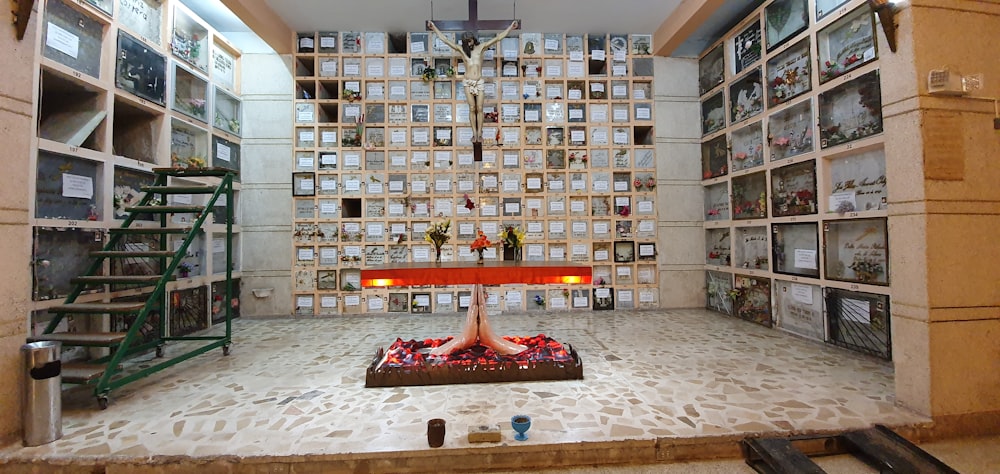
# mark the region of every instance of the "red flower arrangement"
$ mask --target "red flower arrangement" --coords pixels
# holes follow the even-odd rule
[[[477,231],[478,233],[477,237],[470,245],[470,250],[481,251],[491,246],[492,244],[483,231],[481,229]]]

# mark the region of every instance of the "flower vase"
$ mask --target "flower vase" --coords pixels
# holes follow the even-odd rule
[[[504,261],[518,261],[522,260],[522,247],[506,246],[504,248]]]
[[[440,247],[436,247],[435,250],[435,263],[441,263],[441,258],[442,250]]]
[[[484,249],[477,249],[478,255],[477,264],[483,264],[484,262]]]

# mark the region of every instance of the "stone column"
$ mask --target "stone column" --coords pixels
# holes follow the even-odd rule
[[[657,231],[659,302],[661,308],[705,307],[705,241],[703,225],[703,188],[701,184],[700,129],[700,106],[698,94],[698,59],[658,57],[654,57],[654,97],[655,101]]]
[[[293,147],[293,101],[294,87],[291,70],[291,55],[277,55],[267,46],[261,43],[258,49],[244,49],[241,62],[242,78],[241,89],[246,126],[242,140],[241,189],[239,200],[242,257],[241,298],[241,314],[245,316],[289,315],[292,307],[292,196],[291,182]],[[239,34],[226,33],[230,38]],[[252,41],[243,41],[239,44],[248,44]]]
[[[1000,217],[1000,132],[993,129],[994,103],[974,96],[1000,96],[1000,63],[997,59],[997,32],[1000,28],[1000,3],[953,0],[915,0],[897,5],[898,52],[890,53],[879,26],[889,204],[892,340],[898,403],[934,418],[940,434],[1000,432]],[[952,74],[984,73],[986,87],[963,98],[929,95],[926,89],[929,70],[948,67]]]
[[[0,23],[0,64],[4,65],[0,86],[0,141],[3,145],[4,173],[0,173],[0,253],[3,257],[5,271],[0,273],[0,299],[3,303],[3,310],[0,314],[0,373],[9,375],[6,390],[0,390],[0,443],[12,442],[21,435],[21,395],[24,381],[20,350],[28,333],[29,305],[31,290],[31,230],[28,220],[32,141],[35,133],[33,125],[34,95],[37,83],[34,57],[36,48],[38,19],[35,7],[24,40],[17,40],[8,8],[4,10],[3,19]]]

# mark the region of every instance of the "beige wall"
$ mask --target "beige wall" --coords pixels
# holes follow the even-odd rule
[[[1000,430],[1000,271],[1000,161],[1000,131],[993,130],[993,101],[927,95],[926,78],[930,70],[945,67],[964,75],[984,73],[986,87],[969,95],[1000,97],[1000,61],[996,61],[1000,26],[1000,2],[974,2],[955,0],[912,0],[897,13],[899,51],[881,54],[886,133],[886,157],[889,186],[890,263],[893,275],[893,342],[898,402],[938,420],[960,422],[964,432]]]
[[[3,160],[5,172],[0,174],[0,253],[3,257],[3,270],[0,274],[0,352],[0,373],[5,374],[7,381],[0,390],[0,441],[5,443],[20,437],[22,377],[20,346],[24,343],[27,332],[28,300],[30,296],[30,255],[31,235],[28,223],[28,183],[32,129],[31,117],[33,109],[35,33],[37,11],[32,16],[28,31],[23,41],[16,40],[15,29],[10,20],[9,9],[5,9],[0,24],[0,64],[3,70],[0,82],[0,141],[3,145]]]

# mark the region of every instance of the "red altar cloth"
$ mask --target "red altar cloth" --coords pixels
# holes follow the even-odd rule
[[[592,267],[556,262],[497,261],[480,264],[473,262],[416,263],[412,262],[368,267],[361,270],[361,283],[363,287],[413,286],[437,285],[439,286],[472,284],[495,285],[512,283],[523,284],[588,284],[592,282]]]

